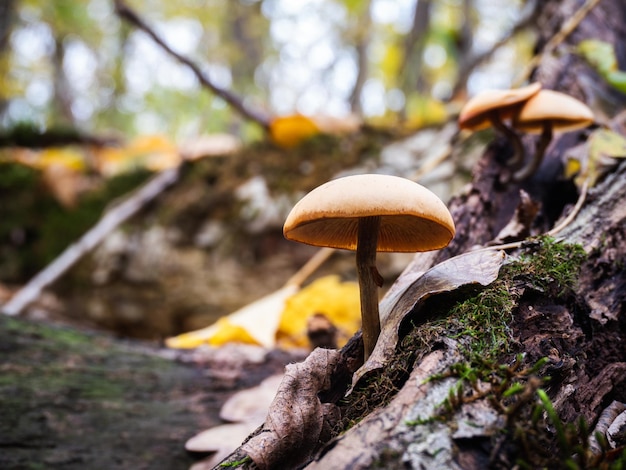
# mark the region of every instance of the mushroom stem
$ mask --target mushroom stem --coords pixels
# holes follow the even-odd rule
[[[496,109],[489,114],[489,119],[493,127],[502,133],[506,137],[513,147],[514,152],[512,158],[507,161],[507,166],[517,169],[523,164],[524,158],[524,148],[520,136],[502,121],[500,114]]]
[[[380,216],[371,216],[359,219],[356,258],[357,272],[359,284],[362,321],[362,332],[364,347],[364,360],[368,359],[373,350],[380,333],[380,323],[378,301],[378,287],[380,276],[376,268],[376,252],[380,222]]]
[[[553,133],[553,126],[551,122],[545,120],[539,142],[537,144],[536,149],[531,162],[525,167],[514,173],[513,177],[513,181],[520,182],[528,178],[536,171],[540,164],[547,148],[552,139]]]

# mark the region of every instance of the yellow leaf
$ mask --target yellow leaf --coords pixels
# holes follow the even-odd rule
[[[411,95],[408,101],[406,109],[407,117],[405,127],[412,129],[418,129],[429,125],[433,125],[443,123],[447,119],[448,113],[444,104],[440,101],[430,97],[419,95]]]
[[[175,145],[162,135],[146,135],[135,138],[131,143],[127,149],[128,156],[139,160],[141,164],[147,168],[154,171],[158,171],[177,166],[181,160],[179,152]]]
[[[340,346],[359,329],[361,324],[359,292],[358,284],[354,282],[341,282],[339,277],[335,275],[329,275],[318,279],[286,300],[285,308],[282,314],[278,328],[277,339],[282,346],[293,347],[309,347],[306,331],[308,318],[317,313],[323,313],[341,333]]]
[[[180,163],[181,159],[180,153],[176,146],[164,136],[158,135],[144,135],[136,138],[126,146],[122,147],[106,147],[95,151],[96,159],[96,165],[101,174],[107,176],[111,176],[139,168],[146,168],[153,171],[159,171],[176,166]]]
[[[393,83],[394,80],[397,80],[398,74],[404,55],[404,51],[395,43],[391,43],[386,47],[384,55],[379,65],[379,70],[383,75],[385,83]]]
[[[566,161],[564,169],[564,176],[566,179],[570,179],[581,172],[582,168],[582,165],[579,159],[569,157]]]
[[[173,348],[194,348],[206,344],[214,345],[223,341],[230,337],[230,341],[249,342],[267,347],[274,347],[277,330],[281,315],[284,309],[286,299],[298,291],[298,286],[289,284],[276,291],[257,300],[224,317],[208,327],[186,333],[166,339],[166,346]],[[215,337],[221,338],[216,341]]]
[[[216,323],[217,329],[213,336],[209,339],[207,343],[212,346],[219,346],[233,342],[258,345],[259,343],[251,336],[246,328],[242,326],[233,324],[227,317],[219,319]]]
[[[588,140],[588,156],[586,162],[581,162],[581,170],[576,178],[576,182],[579,186],[587,179],[590,187],[593,187],[598,180],[611,168],[617,165],[615,159],[622,158],[626,158],[626,138],[608,129],[598,129],[591,134]]]
[[[320,130],[313,120],[303,115],[295,115],[280,117],[273,119],[269,127],[270,139],[276,145],[282,148],[292,148],[298,145],[304,141],[320,133]]]
[[[579,53],[593,66],[603,75],[611,71],[614,71],[618,69],[618,65],[614,49],[612,44],[602,41],[594,39],[590,39],[588,40],[584,40],[579,43],[577,48]]]
[[[626,158],[626,138],[608,129],[600,129],[591,134],[590,156],[595,159],[599,159],[602,155],[614,158]]]
[[[59,166],[74,171],[82,172],[85,168],[84,155],[73,148],[49,148],[41,151],[34,165],[41,169],[45,169],[54,166]]]

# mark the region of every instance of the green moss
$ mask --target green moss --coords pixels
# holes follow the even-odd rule
[[[453,366],[443,375],[432,380],[444,377],[457,377],[459,381],[449,397],[440,407],[441,416],[421,417],[426,421],[448,416],[458,408],[465,393],[473,388],[479,394],[477,385],[479,381],[493,385],[491,391],[502,408],[508,407],[513,398],[524,395],[526,400],[529,392],[528,377],[537,373],[545,364],[544,359],[532,365],[526,364],[523,356],[515,356],[513,340],[510,327],[522,292],[517,286],[521,284],[528,285],[542,292],[563,298],[572,292],[579,268],[586,257],[581,246],[559,243],[550,238],[539,238],[528,244],[520,256],[501,268],[498,279],[485,288],[469,294],[453,293],[446,297],[464,296],[452,304],[435,296],[420,310],[428,311],[430,320],[409,329],[400,342],[395,356],[384,369],[370,376],[351,394],[346,402],[342,404],[344,415],[342,431],[347,429],[375,409],[388,403],[406,381],[415,362],[428,352],[445,337],[453,337],[458,343],[463,360]],[[537,388],[540,384],[533,383],[532,387]]]
[[[570,293],[576,284],[580,266],[587,256],[581,245],[560,243],[551,237],[540,237],[520,255],[519,263],[523,268],[520,273],[533,287],[555,297],[560,297]]]
[[[219,464],[219,467],[230,468],[235,468],[243,465],[252,462],[252,459],[248,456],[244,458],[243,459],[231,462],[226,462]]]

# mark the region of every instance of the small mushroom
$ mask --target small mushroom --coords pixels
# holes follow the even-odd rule
[[[531,162],[514,173],[513,180],[519,182],[531,176],[539,166],[555,131],[566,132],[587,127],[594,122],[593,112],[582,102],[566,94],[550,90],[542,90],[533,96],[520,108],[518,113],[514,116],[512,125],[516,129],[530,133],[540,134],[540,138]]]
[[[523,163],[524,149],[519,135],[506,125],[504,121],[513,117],[524,103],[541,90],[541,83],[536,82],[527,86],[509,90],[486,90],[476,95],[465,104],[460,113],[458,123],[460,128],[475,131],[484,129],[492,126],[506,136],[513,146],[514,154],[507,164],[515,168]]]
[[[356,251],[357,272],[360,290],[362,325],[365,359],[367,359],[373,350],[380,332],[380,322],[378,306],[378,287],[382,285],[382,279],[376,267],[376,252],[414,252],[435,250],[445,247],[455,234],[454,222],[445,204],[432,192],[419,184],[404,178],[386,175],[365,174],[338,178],[315,188],[295,205],[286,219],[283,230],[284,236],[288,239],[316,246],[323,246]]]

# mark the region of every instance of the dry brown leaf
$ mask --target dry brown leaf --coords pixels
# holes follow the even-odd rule
[[[243,445],[242,449],[260,469],[279,468],[293,468],[309,459],[323,433],[327,431],[328,427],[338,416],[338,410],[333,404],[322,404],[318,397],[318,392],[329,389],[331,373],[340,359],[340,354],[334,350],[317,348],[313,351],[303,363],[287,365],[284,378],[272,403],[262,431]]]
[[[460,255],[445,261],[433,267],[424,273],[418,273],[407,279],[402,280],[402,287],[398,289],[391,289],[389,293],[382,301],[380,305],[382,330],[374,350],[366,363],[353,376],[353,388],[364,375],[373,370],[383,368],[393,355],[399,339],[398,332],[399,327],[406,315],[410,312],[421,302],[431,295],[453,291],[464,285],[475,284],[488,285],[496,279],[505,258],[505,252],[497,250],[483,250]]]

